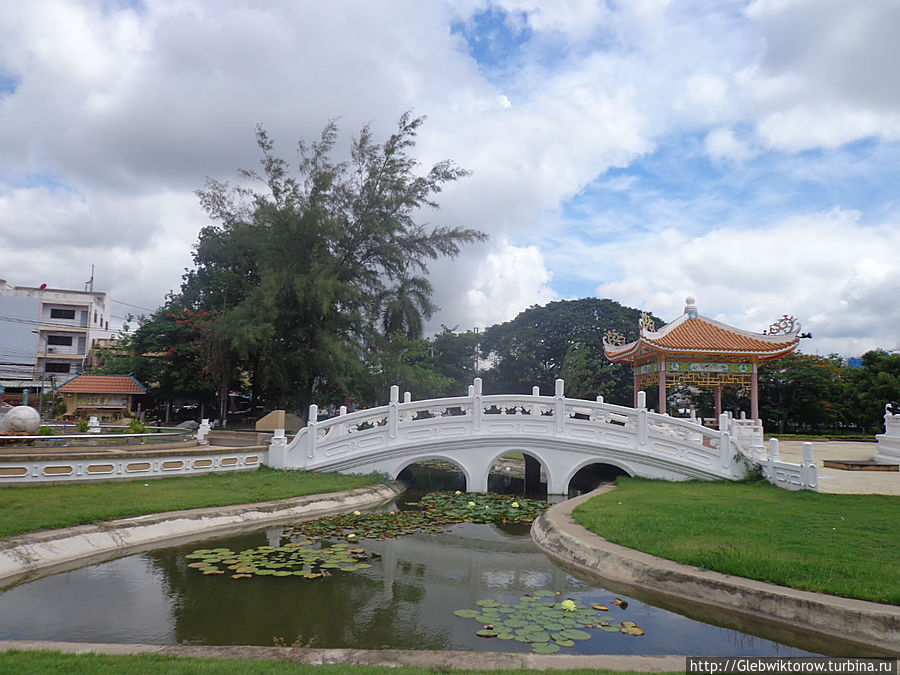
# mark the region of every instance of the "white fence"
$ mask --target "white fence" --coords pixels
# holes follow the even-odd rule
[[[566,493],[568,482],[579,469],[591,463],[609,463],[620,467],[630,474],[679,480],[691,478],[713,479],[742,477],[747,470],[740,458],[740,448],[727,429],[712,430],[694,422],[647,411],[642,391],[637,409],[563,396],[564,381],[557,379],[555,396],[541,396],[536,387],[530,395],[482,395],[480,379],[476,379],[467,396],[413,402],[407,392],[401,403],[398,388],[392,386],[390,402],[386,406],[349,413],[343,407],[337,417],[318,422],[316,405],[310,407],[309,422],[289,445],[280,435],[270,447],[269,463],[276,467],[349,472],[383,471],[394,477],[407,465],[422,458],[437,457],[452,460],[466,473],[468,489],[483,492],[493,460],[510,451],[524,451],[540,460],[548,476],[548,491],[552,494]]]
[[[263,447],[207,450],[202,450],[196,447],[176,450],[100,452],[66,453],[57,455],[47,454],[24,454],[17,458],[7,454],[0,463],[0,485],[69,482],[98,481],[116,479],[156,478],[165,476],[192,475],[214,472],[255,470],[267,460],[268,450]]]

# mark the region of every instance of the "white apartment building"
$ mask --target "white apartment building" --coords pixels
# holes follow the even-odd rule
[[[26,329],[34,333],[34,379],[52,376],[64,379],[84,370],[90,363],[92,350],[97,340],[109,340],[111,333],[109,329],[110,307],[106,293],[94,291],[83,291],[49,288],[44,285],[39,287],[15,286],[0,278],[0,296],[30,299],[34,307],[34,321],[17,325],[20,330]]]

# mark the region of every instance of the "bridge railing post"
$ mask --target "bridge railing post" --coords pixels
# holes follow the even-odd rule
[[[729,417],[727,413],[722,413],[719,418],[719,455],[720,465],[723,470],[729,470],[732,462],[731,435],[728,430],[729,428]]]
[[[318,408],[316,404],[312,404],[309,406],[307,426],[307,457],[311,460],[314,456],[317,437],[318,415]]]
[[[637,422],[638,444],[640,446],[645,445],[647,441],[648,425],[646,403],[646,392],[640,390],[637,395],[637,403],[638,407],[637,414]]]
[[[817,490],[817,483],[818,479],[817,472],[817,468],[814,457],[814,452],[813,443],[805,441],[802,446],[801,479],[802,485],[804,489],[808,489]]]
[[[482,395],[482,378],[474,378],[471,390],[473,421],[473,431],[480,431],[483,412]]]
[[[393,439],[397,438],[398,433],[399,391],[399,385],[392,385],[390,389],[390,399],[388,409],[388,432],[389,438]]]
[[[565,419],[564,379],[555,379],[555,405],[554,412],[556,431],[561,434],[564,431]]]

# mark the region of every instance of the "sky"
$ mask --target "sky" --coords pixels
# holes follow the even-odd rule
[[[439,311],[428,327],[484,328],[548,301],[597,296],[649,311],[669,322],[681,315],[687,295],[695,297],[701,314],[756,332],[787,313],[814,336],[802,342],[802,352],[854,356],[873,348],[900,349],[900,35],[900,4],[894,0],[455,0],[336,0],[327,3],[286,0],[33,0],[0,3],[0,277],[14,284],[82,289],[95,265],[95,288],[110,294],[116,319],[154,309],[179,285],[201,227],[210,224],[194,193],[210,178],[233,181],[259,161],[253,130],[263,124],[281,156],[293,162],[298,139],[314,140],[332,118],[341,127],[340,151],[366,123],[378,138],[386,138],[406,110],[428,117],[414,149],[423,171],[446,157],[473,173],[440,193],[440,210],[420,214],[428,224],[471,226],[490,234],[488,242],[466,246],[457,259],[434,262],[430,269]]]

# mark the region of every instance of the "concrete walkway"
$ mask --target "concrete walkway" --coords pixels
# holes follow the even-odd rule
[[[853,460],[860,461],[871,460],[877,449],[877,444],[873,442],[831,441],[823,442],[813,441],[814,457],[818,468],[819,484],[818,492],[849,494],[882,494],[900,496],[900,472],[872,471],[850,471],[823,467],[823,460]],[[802,441],[789,440],[779,442],[779,452],[782,459],[789,462],[800,462],[802,458]]]

